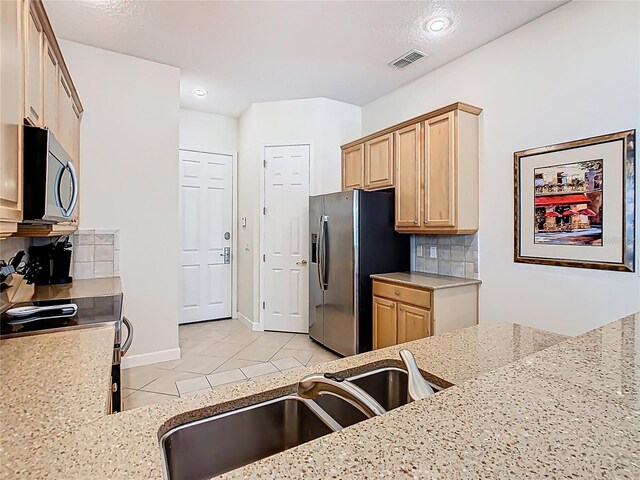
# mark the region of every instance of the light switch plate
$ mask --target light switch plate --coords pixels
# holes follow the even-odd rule
[[[435,246],[431,246],[430,249],[430,258],[437,258],[437,247]]]

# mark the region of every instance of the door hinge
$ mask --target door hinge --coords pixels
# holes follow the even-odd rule
[[[263,165],[265,169],[267,166],[267,161],[265,160],[263,160]]]
[[[266,262],[266,256],[267,255],[263,254],[263,262]]]
[[[263,301],[262,304],[262,309],[264,310],[266,307],[266,302]]]
[[[263,215],[266,215],[266,207],[263,207]]]

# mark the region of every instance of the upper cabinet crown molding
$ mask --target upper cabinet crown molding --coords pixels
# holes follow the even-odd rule
[[[68,234],[77,228],[79,207],[75,209],[74,216],[67,225],[49,226],[22,225],[23,185],[23,123],[48,128],[60,142],[73,160],[77,171],[79,167],[80,120],[83,112],[83,107],[41,0],[9,0],[0,2],[0,39],[2,52],[1,79],[2,89],[1,93],[0,152],[0,239],[11,235],[30,236],[60,235],[63,230]]]
[[[478,117],[482,110],[477,107],[458,102],[403,122],[342,146],[343,156],[343,189],[362,188],[369,190],[395,187],[396,231],[404,233],[467,234],[478,231],[478,186],[479,176]],[[356,171],[357,162],[351,162],[347,170],[346,162],[349,158],[349,152],[361,152],[364,147],[364,157],[361,163],[364,175]],[[364,177],[364,182],[348,182],[344,174],[348,169],[350,178]]]
[[[477,116],[481,114],[482,109],[462,102],[457,102],[410,119],[373,133],[361,138],[342,145],[340,148],[345,149],[370,140],[385,134],[393,133],[395,131],[414,124],[422,122],[430,118],[438,116],[456,110],[466,112]]]

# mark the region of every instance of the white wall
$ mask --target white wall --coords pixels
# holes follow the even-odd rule
[[[241,117],[239,123],[239,150],[238,173],[239,184],[238,217],[247,217],[247,228],[239,227],[238,260],[238,312],[257,323],[259,310],[259,214],[260,174],[263,155],[262,148],[264,144],[275,143],[312,142],[310,181],[310,195],[334,192],[341,190],[341,156],[340,145],[360,136],[361,109],[357,106],[324,98],[307,99],[253,104]]]
[[[185,109],[180,109],[180,127],[179,140],[180,148],[208,152],[236,152],[238,139],[238,120],[237,118]]]
[[[455,101],[463,101],[483,108],[480,136],[480,277],[483,281],[480,305],[481,322],[509,321],[567,334],[578,334],[640,310],[640,279],[639,274],[517,264],[513,263],[513,155],[514,151],[640,127],[640,2],[572,2],[363,107],[363,135]]]
[[[80,228],[111,228],[120,230],[121,254],[121,274],[124,293],[124,313],[135,325],[135,338],[128,357],[169,350],[168,354],[179,355],[177,325],[179,300],[178,289],[178,185],[179,69],[149,61],[62,40],[61,47],[85,109],[81,127],[80,200]]]

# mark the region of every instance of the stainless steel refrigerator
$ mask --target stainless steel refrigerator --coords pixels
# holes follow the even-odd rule
[[[360,190],[349,191],[310,197],[310,245],[311,259],[309,299],[309,334],[312,339],[342,355],[351,355],[372,350],[373,331],[372,306],[372,282],[369,276],[374,273],[385,273],[409,270],[410,258],[410,235],[395,232],[394,205],[394,191],[367,192]]]

